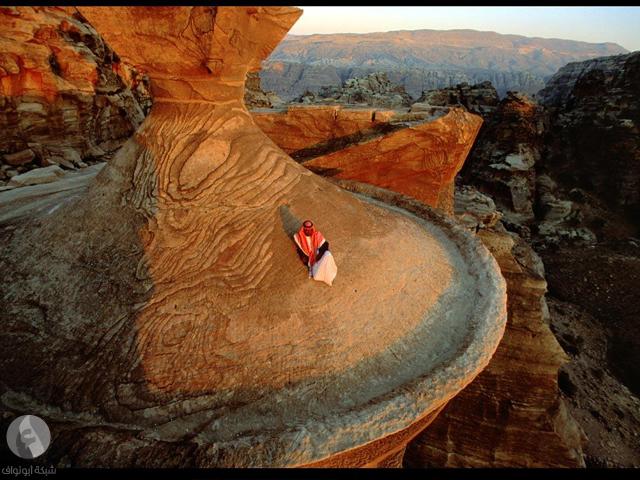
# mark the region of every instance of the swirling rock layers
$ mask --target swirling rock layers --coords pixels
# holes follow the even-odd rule
[[[36,413],[47,420],[54,440],[45,460],[63,465],[98,466],[228,466],[360,465],[397,463],[406,442],[486,365],[504,331],[506,304],[504,282],[491,255],[460,228],[419,204],[399,210],[358,197],[310,172],[284,154],[255,124],[242,103],[244,79],[276,45],[301,12],[291,8],[128,7],[84,8],[80,10],[122,57],[149,75],[155,103],[144,123],[82,195],[68,199],[13,230],[4,231],[7,247],[0,256],[2,302],[0,348],[1,400],[6,411]],[[290,238],[303,218],[312,218],[330,241],[341,274],[333,289],[308,280]],[[392,439],[377,449],[369,446],[383,437]]]

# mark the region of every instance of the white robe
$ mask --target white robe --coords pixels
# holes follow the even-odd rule
[[[311,267],[311,272],[313,280],[325,282],[327,285],[331,286],[337,274],[337,267],[334,258],[328,249],[323,255],[322,258]],[[302,251],[304,251],[301,246],[296,234],[293,237],[295,242]],[[310,243],[310,237],[306,237],[308,246]],[[326,242],[326,238],[320,245],[321,246]],[[319,252],[316,249],[316,254]]]
[[[337,266],[333,256],[328,249],[323,255],[321,259],[312,266],[313,280],[325,282],[327,285],[331,286],[337,274]]]

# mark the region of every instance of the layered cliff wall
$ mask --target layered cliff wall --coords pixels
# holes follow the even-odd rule
[[[449,403],[427,431],[420,435],[410,444],[405,457],[405,466],[417,467],[585,467],[582,450],[585,439],[579,426],[569,413],[558,388],[558,370],[569,360],[549,328],[549,316],[545,299],[546,285],[542,263],[539,258],[523,240],[497,223],[494,227],[480,229],[479,237],[496,258],[507,283],[508,305],[508,322],[504,337],[489,365],[468,387]],[[465,208],[457,213],[470,213]],[[477,201],[471,209],[477,211]]]
[[[626,215],[639,227],[640,211],[640,102],[637,95],[640,84],[640,51],[629,54],[595,59],[590,61],[571,63],[559,70],[549,81],[546,88],[537,93],[541,103],[550,111],[550,126],[546,141],[547,148],[543,165],[561,182],[569,188],[581,188],[605,201],[609,208]]]
[[[86,161],[90,162],[119,147],[141,123],[149,105],[145,79],[135,70],[123,64],[92,27],[72,7],[0,7],[0,123],[0,181],[6,181],[11,177],[35,167],[44,167],[55,164],[70,169],[84,166]]]

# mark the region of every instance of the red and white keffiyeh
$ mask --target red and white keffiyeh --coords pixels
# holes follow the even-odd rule
[[[310,242],[308,242],[302,226],[294,236],[294,240],[303,252],[303,253],[309,257],[309,266],[313,266],[316,261],[316,253],[319,247],[326,241],[322,234],[313,227],[312,226],[313,232],[310,237]]]

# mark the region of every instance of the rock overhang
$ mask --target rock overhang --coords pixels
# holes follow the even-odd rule
[[[335,457],[348,456],[341,465],[357,465],[358,451],[373,443],[394,435],[399,435],[438,411],[486,366],[501,338],[506,322],[506,296],[504,282],[493,258],[474,235],[450,218],[408,197],[372,186],[351,181],[335,180],[336,184],[352,192],[371,206],[388,209],[409,218],[436,237],[452,257],[458,257],[458,269],[451,286],[439,296],[439,305],[427,312],[419,323],[375,356],[368,356],[334,375],[305,379],[277,388],[268,388],[260,381],[245,386],[244,404],[240,405],[230,390],[219,396],[211,393],[200,400],[206,403],[206,408],[192,406],[193,412],[160,426],[123,423],[124,430],[137,429],[140,437],[155,441],[185,442],[184,431],[196,427],[197,435],[190,440],[207,449],[200,466],[301,466],[317,464],[334,466]],[[5,396],[2,401],[11,403],[12,395]],[[219,416],[211,414],[221,409],[226,412]],[[101,424],[100,418],[95,418],[90,424]]]
[[[314,379],[296,386],[292,390],[276,392],[263,398],[264,403],[255,408],[268,418],[288,418],[278,427],[274,424],[266,431],[235,437],[231,433],[225,441],[213,441],[219,466],[356,466],[360,451],[366,451],[368,445],[410,431],[412,426],[431,419],[444,405],[474,379],[489,362],[503,335],[507,319],[505,282],[494,258],[475,236],[453,219],[409,197],[374,186],[352,181],[334,180],[337,184],[369,203],[391,210],[408,217],[453,247],[467,271],[467,278],[457,278],[456,288],[443,293],[439,307],[426,313],[421,323],[374,358],[367,358],[331,379]],[[231,418],[233,426],[248,426],[255,418],[249,409],[234,413]],[[298,409],[289,403],[293,399],[306,405],[312,404],[317,408],[298,418],[293,413]],[[352,402],[334,401],[349,396],[349,392],[357,392]],[[316,398],[321,398],[336,411],[327,410],[326,404],[319,408]],[[204,431],[198,436],[201,442],[210,442],[211,438]],[[399,442],[407,442],[411,437],[407,436]]]
[[[482,118],[461,108],[434,107],[435,111],[408,112],[399,110],[355,109],[338,105],[323,106],[295,106],[285,109],[252,111],[253,120],[280,148],[311,171],[326,176],[365,182],[405,194],[453,214],[453,183],[473,145],[482,124]]]
[[[62,390],[33,384],[19,372],[7,373],[8,390],[22,390],[44,402],[75,411],[98,408],[102,415],[88,424],[118,427],[150,442],[164,441],[196,444],[200,466],[283,466],[322,462],[402,431],[439,408],[483,367],[497,342],[505,321],[504,296],[487,252],[473,250],[473,241],[456,245],[456,228],[433,227],[413,215],[429,215],[426,207],[393,197],[405,209],[401,211],[355,197],[291,161],[254,128],[238,97],[230,108],[213,109],[187,102],[159,102],[141,130],[101,173],[80,203],[58,209],[17,232],[10,250],[30,254],[6,265],[30,277],[22,287],[3,285],[16,301],[3,316],[10,332],[2,341],[32,341],[18,332],[27,325],[40,326],[40,318],[28,301],[32,294],[59,330],[43,331],[38,341],[52,357],[65,355],[61,340],[78,339],[83,378],[72,378],[63,365],[52,365],[61,376]],[[384,253],[376,289],[358,305],[343,287],[326,293],[331,314],[316,314],[316,325],[326,320],[324,340],[336,334],[327,351],[320,334],[310,338],[295,361],[290,344],[282,345],[281,336],[301,326],[300,300],[319,293],[296,261],[286,224],[311,211],[335,249],[346,285],[374,283],[369,271],[372,261]],[[178,144],[185,140],[170,129],[172,118],[181,128],[217,121],[219,113],[237,127],[213,128],[199,140],[208,147],[183,154],[162,151],[170,132]],[[296,361],[318,369],[314,349],[328,352],[324,376],[303,371],[288,384],[283,383]],[[130,300],[95,296],[86,286],[101,288],[114,281],[133,287]],[[250,330],[265,326],[266,340],[235,346],[240,323]],[[252,233],[249,225],[263,228],[267,250],[238,250]],[[74,245],[82,250],[78,255],[70,248],[51,261],[44,238]],[[42,259],[56,274],[60,284],[31,269]],[[283,346],[272,358],[281,365],[266,377],[268,350],[279,343]],[[217,158],[224,142],[243,146],[210,164],[205,153]],[[205,183],[174,185],[189,164],[189,178],[207,177]],[[81,261],[91,268],[65,281],[65,274]],[[455,296],[488,288],[473,304]],[[278,332],[270,322],[288,308],[286,320]],[[255,254],[262,260],[257,269],[243,260]],[[408,278],[401,265],[419,263]],[[105,358],[117,358],[118,369],[111,372]],[[469,315],[472,307],[484,306],[483,315]],[[239,177],[256,188],[240,189]],[[125,255],[139,262],[132,272]],[[429,265],[441,273],[425,278]],[[252,142],[238,142],[240,129]],[[190,239],[197,240],[188,251],[181,247]],[[36,368],[32,375],[56,376]],[[364,462],[356,453],[351,461],[354,466]],[[465,262],[468,250],[479,256]],[[91,458],[79,458],[79,464],[91,464]],[[34,237],[41,243],[30,251]],[[361,187],[373,197],[372,187]],[[338,352],[347,360],[336,362]],[[16,360],[4,357],[5,366]],[[407,251],[397,251],[403,241]]]

